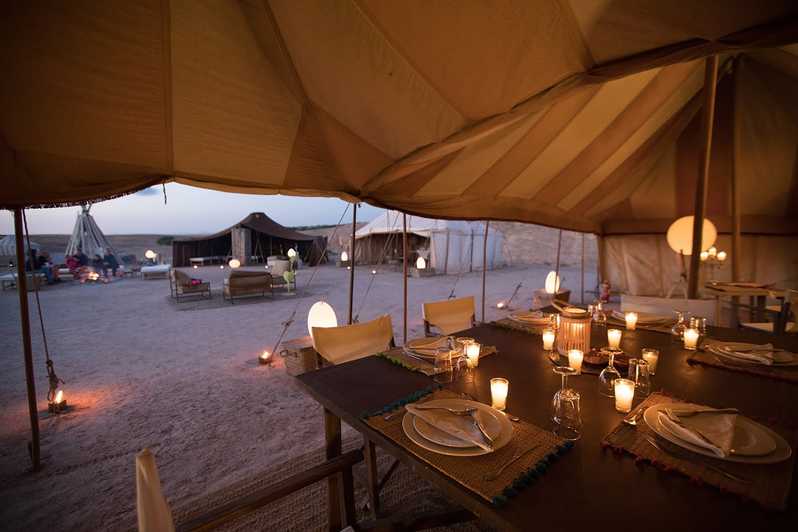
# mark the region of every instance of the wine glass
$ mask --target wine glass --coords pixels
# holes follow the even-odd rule
[[[621,376],[614,366],[614,358],[616,353],[621,351],[620,350],[608,349],[609,357],[608,367],[606,367],[600,372],[598,380],[599,380],[600,394],[610,397],[614,397],[614,380],[622,377]]]
[[[681,311],[674,311],[677,317],[676,322],[671,329],[671,334],[680,338],[681,338],[683,334],[685,329],[687,328],[687,324],[685,318],[685,314]]]
[[[592,306],[593,308],[592,318],[597,326],[607,326],[607,317],[603,310],[603,305],[600,300],[596,300]]]
[[[566,440],[577,440],[580,436],[581,425],[580,402],[580,397],[579,393],[572,389],[567,387],[567,377],[576,374],[576,370],[567,366],[557,366],[552,370],[561,376],[561,389],[556,392],[552,400],[554,428],[554,433]]]

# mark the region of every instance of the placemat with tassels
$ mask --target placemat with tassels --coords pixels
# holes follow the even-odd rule
[[[405,353],[402,347],[398,347],[379,354],[377,356],[384,358],[398,366],[430,376],[436,375],[439,371],[435,368],[433,363],[412,356]],[[480,359],[497,352],[496,347],[483,345],[480,350]]]
[[[402,427],[402,415],[391,416],[386,420],[384,415],[431,393],[423,391],[416,394],[409,400],[395,402],[371,416],[365,416],[367,423],[437,470],[496,506],[501,506],[527,486],[539,480],[559,457],[573,446],[572,442],[568,442],[547,431],[525,422],[513,423],[514,434],[511,441],[504,447],[492,453],[474,457],[446,456],[426,450],[412,442],[405,434]],[[484,476],[495,472],[519,453],[535,446],[539,446],[506,468],[495,481],[486,481]],[[460,398],[457,394],[448,390],[432,391],[430,399]]]
[[[694,351],[687,359],[688,364],[700,364],[724,369],[732,371],[740,372],[789,382],[798,383],[798,366],[785,366],[779,367],[748,364],[736,364],[729,362],[725,362],[715,355],[709,352],[703,351]]]
[[[764,507],[772,509],[784,509],[789,495],[793,468],[794,455],[788,460],[775,464],[748,464],[723,461],[700,455],[678,448],[674,449],[678,456],[664,452],[654,447],[646,438],[652,438],[666,450],[676,446],[656,436],[642,419],[635,427],[622,422],[603,439],[602,446],[620,453],[625,452],[635,456],[637,461],[650,463],[663,470],[677,471],[700,484],[705,484],[756,502]],[[636,408],[643,409],[662,403],[679,403],[684,402],[661,393],[653,393]],[[743,482],[731,479],[708,467],[707,463],[712,465],[751,482]],[[786,434],[778,431],[795,450],[796,433]]]

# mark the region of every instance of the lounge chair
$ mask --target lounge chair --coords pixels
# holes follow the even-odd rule
[[[234,298],[250,296],[265,296],[267,292],[273,295],[273,279],[271,274],[267,272],[233,270],[224,282],[223,293],[223,298],[230,301],[232,305]]]
[[[146,266],[142,266],[141,269],[142,278],[146,280],[148,279],[167,278],[169,277],[169,273],[171,269],[171,264],[158,264],[156,265]]]
[[[475,304],[473,296],[466,296],[468,297],[425,303],[422,306],[422,311],[424,322],[425,335],[429,336],[433,335],[431,328],[434,327],[438,329],[441,334],[447,335],[471,328],[475,325]]]
[[[314,327],[312,332],[314,347],[324,360],[333,364],[340,364],[382,352],[394,346],[393,330],[390,315],[385,315],[369,322],[337,327],[323,328]]]
[[[197,295],[202,297],[206,296],[211,299],[211,286],[210,282],[192,283],[192,278],[184,272],[172,269],[171,282],[172,295],[179,302],[181,297],[192,296]]]

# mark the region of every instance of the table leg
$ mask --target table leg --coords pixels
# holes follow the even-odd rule
[[[345,527],[342,511],[342,496],[341,475],[337,474],[328,478],[328,493],[329,531],[339,531]],[[340,418],[328,410],[324,408],[324,419],[326,450],[326,459],[334,458],[342,454],[341,422]]]
[[[766,296],[761,295],[756,297],[756,311],[757,315],[756,318],[757,322],[764,322],[768,321],[766,315]]]
[[[375,519],[379,518],[380,512],[379,487],[379,478],[376,457],[376,448],[373,442],[364,436],[365,459],[367,468],[367,489],[369,498],[369,502]]]

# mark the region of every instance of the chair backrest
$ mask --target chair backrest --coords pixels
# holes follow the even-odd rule
[[[171,272],[174,278],[175,283],[179,286],[185,286],[191,284],[191,277],[185,273],[179,270],[173,269],[172,268]]]
[[[693,299],[638,296],[623,294],[621,296],[621,312],[630,312],[630,311],[669,316],[673,315],[674,311],[688,312],[693,315],[704,317],[710,325],[717,325],[717,302],[713,299]]]
[[[154,457],[146,448],[136,455],[136,484],[138,527],[139,532],[171,532],[175,530],[171,509],[163,494],[157,466]]]
[[[230,273],[229,282],[229,286],[232,288],[253,288],[257,287],[270,286],[272,278],[271,274],[267,272],[249,271],[234,270]]]
[[[391,319],[389,315],[385,315],[369,322],[337,327],[323,328],[314,327],[312,333],[315,350],[325,359],[334,364],[338,364],[361,358],[385,351],[393,344],[393,332]]]
[[[475,313],[475,303],[473,295],[461,298],[430,302],[422,304],[422,310],[424,321],[428,324],[434,326],[443,334],[449,334],[471,328],[473,326]]]

